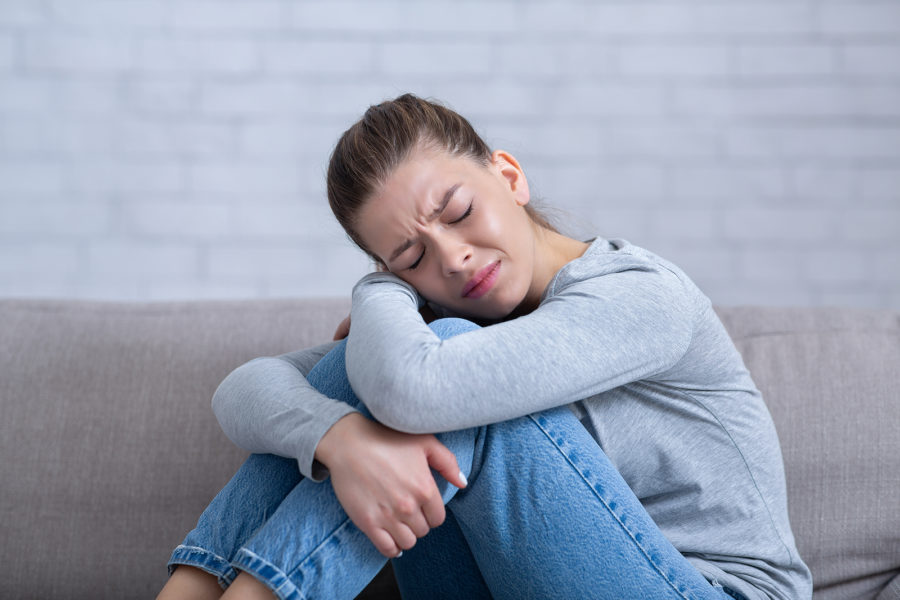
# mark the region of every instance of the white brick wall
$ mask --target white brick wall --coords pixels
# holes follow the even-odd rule
[[[409,91],[442,99],[471,119],[490,144],[517,153],[530,177],[533,190],[574,234],[624,237],[678,262],[717,303],[881,306],[900,307],[900,4],[895,0],[693,1],[489,1],[160,0],[0,0],[0,295],[140,299],[344,295],[369,266],[332,220],[324,194],[324,172],[331,147],[344,129],[372,103]]]

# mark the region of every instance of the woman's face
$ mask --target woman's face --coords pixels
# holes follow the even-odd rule
[[[429,149],[416,151],[391,174],[380,189],[364,204],[358,215],[357,230],[363,242],[393,273],[412,285],[428,300],[462,315],[487,319],[500,319],[510,315],[522,302],[537,304],[544,288],[534,285],[535,245],[535,226],[524,209],[529,199],[528,186],[523,172],[514,158],[504,151],[493,152],[491,164],[486,167],[469,158],[453,156],[445,152]]]

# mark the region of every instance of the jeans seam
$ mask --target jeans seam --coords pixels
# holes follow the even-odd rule
[[[626,525],[622,522],[617,514],[610,507],[605,500],[597,491],[594,486],[587,478],[577,465],[574,464],[567,454],[556,442],[553,436],[538,420],[534,415],[527,415],[543,433],[551,443],[578,474],[587,485],[595,496],[619,525],[622,530],[627,534],[634,544],[652,567],[675,592],[682,598],[686,600],[691,600],[676,585],[656,563],[648,552],[636,538]]]
[[[180,565],[189,566],[200,569],[212,575],[216,576],[221,587],[225,589],[235,580],[236,573],[228,560],[209,550],[203,547],[180,544],[175,548],[168,564],[171,567]],[[220,573],[215,571],[210,565],[196,561],[187,562],[188,556],[181,558],[176,558],[183,553],[190,555],[195,555],[202,554],[213,558],[223,567]],[[172,558],[178,560],[178,562],[173,562]]]
[[[347,527],[351,523],[351,519],[347,516],[341,523],[325,536],[323,538],[321,542],[306,555],[286,576],[290,579],[296,574],[315,556],[318,551],[324,547],[333,536],[335,536],[338,531]]]
[[[279,598],[286,598],[283,588],[288,587],[292,588],[291,599],[306,600],[307,598],[291,579],[290,575],[286,574],[282,569],[246,548],[241,548],[236,557],[236,561],[243,556],[251,559],[267,566],[280,574],[286,580],[275,588],[267,584],[273,592]],[[254,576],[260,575],[256,569],[251,569],[249,565],[241,565],[239,562],[236,566],[247,572],[256,572]],[[258,577],[259,580],[266,583],[263,577]]]

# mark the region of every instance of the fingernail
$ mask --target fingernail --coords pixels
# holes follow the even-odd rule
[[[467,479],[463,472],[461,470],[459,473],[459,478],[462,480],[463,484],[464,487],[468,485]]]
[[[395,556],[395,558],[399,558],[403,555],[403,551],[400,552],[400,553]]]

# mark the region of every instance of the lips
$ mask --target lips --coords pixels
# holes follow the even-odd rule
[[[477,272],[474,277],[467,282],[462,291],[462,296],[466,298],[475,299],[479,298],[488,292],[493,286],[496,281],[500,266],[500,260],[488,265]]]

